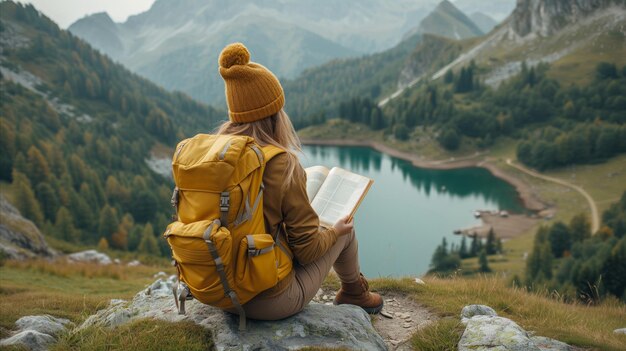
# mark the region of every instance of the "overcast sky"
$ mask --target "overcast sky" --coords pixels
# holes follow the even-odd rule
[[[32,3],[36,8],[54,21],[62,28],[66,28],[77,20],[87,15],[99,12],[107,12],[115,22],[123,22],[131,15],[147,11],[155,0],[20,0],[20,2],[27,3]]]

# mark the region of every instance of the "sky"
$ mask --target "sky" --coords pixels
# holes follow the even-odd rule
[[[131,15],[137,14],[148,10],[155,0],[105,0],[107,1],[97,0],[21,0],[18,2],[27,3],[31,3],[40,11],[57,23],[61,28],[65,29],[75,21],[87,15],[99,12],[107,12],[114,22],[123,22]]]

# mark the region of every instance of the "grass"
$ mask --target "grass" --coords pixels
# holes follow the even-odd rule
[[[419,330],[412,337],[410,343],[414,350],[425,351],[450,351],[457,350],[457,346],[463,332],[464,327],[458,319],[449,318],[445,318],[434,322]]]
[[[452,317],[453,321],[441,321],[428,329],[417,334],[413,339],[417,349],[432,350],[446,349],[444,345],[455,345],[458,341],[458,325],[453,322],[458,321],[461,309],[467,304],[484,304],[492,307],[502,316],[511,319],[527,330],[535,331],[537,335],[550,337],[576,346],[608,350],[622,350],[626,348],[626,337],[614,334],[612,330],[623,327],[626,319],[626,305],[615,300],[608,299],[600,306],[590,306],[577,303],[566,304],[547,292],[540,294],[526,292],[525,290],[509,287],[501,276],[479,276],[471,278],[462,278],[442,279],[434,277],[423,278],[427,285],[418,285],[411,279],[378,279],[371,282],[371,287],[383,292],[399,291],[408,294],[418,302],[432,309],[445,317]],[[424,338],[423,344],[415,340]],[[436,348],[440,345],[445,348]]]
[[[22,262],[8,261],[0,269],[0,337],[6,337],[17,319],[27,315],[50,314],[58,317],[67,318],[76,323],[80,323],[86,317],[107,305],[112,298],[129,299],[153,281],[152,275],[160,271],[171,271],[172,267],[146,266],[129,267],[118,265],[101,266],[93,263],[83,263],[71,264],[61,260],[53,262],[40,260]]]
[[[191,322],[172,323],[153,320],[138,320],[112,329],[94,327],[85,329],[75,334],[67,334],[58,341],[50,350],[100,350],[104,351],[123,350],[196,351],[214,350],[214,347],[210,331]]]

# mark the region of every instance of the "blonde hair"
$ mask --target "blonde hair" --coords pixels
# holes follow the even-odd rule
[[[229,121],[224,122],[221,126],[217,128],[216,134],[243,135],[253,137],[261,147],[268,145],[272,145],[280,148],[286,151],[287,157],[287,166],[284,172],[284,176],[288,181],[283,183],[284,187],[294,180],[293,176],[297,166],[299,166],[298,153],[302,152],[300,139],[297,135],[288,115],[282,108],[279,112],[266,118],[252,122],[246,123],[240,123]]]

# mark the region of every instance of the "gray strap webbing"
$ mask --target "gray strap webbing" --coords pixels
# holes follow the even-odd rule
[[[235,220],[234,225],[237,226],[246,221],[251,219],[253,215],[256,211],[260,203],[263,193],[264,189],[264,185],[265,184],[261,183],[260,189],[251,209],[250,207],[249,196],[246,196],[246,200],[244,202],[245,207],[245,211]]]
[[[179,191],[178,187],[175,187],[173,191],[170,203],[174,207],[175,211],[175,213],[172,217],[172,220],[176,221],[177,219],[178,221],[178,213],[179,195]]]
[[[264,159],[263,153],[262,152],[256,145],[252,145],[251,147],[255,153],[256,153],[260,163],[263,163]]]
[[[275,234],[273,237],[276,244],[284,253],[292,259],[293,259],[293,253],[288,250],[283,244],[281,241],[280,236],[280,231],[283,225],[282,221],[281,223],[279,223]]]
[[[256,249],[256,247],[253,235],[247,235],[246,238],[247,238],[248,246],[248,257],[254,257],[273,251],[275,245],[274,242],[271,246],[261,249]]]
[[[220,219],[221,223],[222,226],[227,227],[228,225],[228,215],[230,204],[230,196],[229,192],[225,191],[223,191],[220,196],[220,209],[221,215]]]
[[[239,315],[239,331],[245,331],[246,327],[246,317],[245,312],[237,297],[236,293],[231,288],[229,284],[226,276],[222,259],[219,254],[214,244],[210,239],[210,235],[214,224],[220,222],[216,220],[208,227],[203,236],[203,237],[211,255],[216,265],[217,271],[224,290],[226,296],[230,298],[233,304]]]

